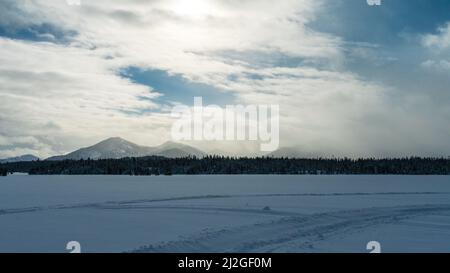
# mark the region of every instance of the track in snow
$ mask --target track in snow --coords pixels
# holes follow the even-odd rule
[[[28,213],[32,212],[50,210],[73,209],[81,208],[114,209],[154,209],[158,208],[173,209],[191,209],[206,210],[209,208],[178,206],[151,206],[146,204],[175,201],[199,200],[218,199],[241,198],[279,197],[328,197],[351,196],[388,196],[423,195],[450,195],[450,192],[376,192],[372,193],[362,192],[357,192],[353,193],[314,193],[262,194],[223,195],[204,195],[166,198],[152,199],[144,199],[120,201],[111,201],[91,203],[69,204],[46,206],[39,206],[20,208],[14,208],[0,209],[0,216],[6,214]],[[241,209],[239,211],[247,211],[251,212],[257,210],[245,209]],[[286,213],[278,212],[286,215],[293,214],[286,212]],[[272,214],[274,212],[266,211],[267,214]],[[218,210],[221,208],[210,208],[213,209]],[[234,210],[232,209],[223,209],[226,210]]]
[[[210,232],[206,231],[188,238],[156,245],[143,246],[132,252],[204,252],[236,252],[240,253],[251,252],[308,252],[313,249],[315,243],[337,236],[347,235],[373,226],[394,223],[411,218],[424,215],[441,213],[450,211],[450,205],[432,205],[374,208],[314,214],[306,216],[286,217],[273,221]]]

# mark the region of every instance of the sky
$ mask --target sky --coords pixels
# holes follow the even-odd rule
[[[280,145],[306,154],[357,157],[450,156],[450,13],[450,0],[382,0],[382,6],[369,6],[365,0],[177,0],[114,0],[81,1],[81,5],[69,5],[67,0],[0,0],[0,158],[32,153],[42,158],[69,152],[78,148],[91,145],[106,138],[118,136],[142,145],[155,146],[171,139],[170,130],[174,121],[170,113],[173,106],[181,104],[193,105],[194,96],[202,96],[205,104],[278,104],[280,108]],[[220,150],[236,154],[257,154],[255,142],[188,142],[204,150]]]

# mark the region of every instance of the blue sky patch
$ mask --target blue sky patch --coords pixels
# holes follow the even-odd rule
[[[66,31],[50,24],[46,24],[28,26],[23,28],[13,29],[15,28],[6,28],[0,25],[0,36],[9,38],[13,39],[24,40],[39,42],[67,43],[69,40],[77,34],[75,31]]]
[[[201,83],[192,82],[179,75],[171,75],[167,72],[163,70],[145,70],[135,67],[129,67],[122,72],[121,76],[131,79],[133,82],[151,87],[157,92],[163,95],[154,101],[166,102],[178,102],[188,105],[192,105],[194,101],[194,97],[203,97],[204,104],[215,104],[221,106],[228,104],[233,103],[234,97],[231,93],[220,90],[212,86]]]
[[[406,42],[402,34],[415,33],[431,33],[435,32],[437,28],[449,20],[450,16],[450,1],[446,0],[418,0],[412,1],[382,0],[382,6],[369,6],[365,0],[336,0],[334,1],[327,1],[326,8],[317,16],[315,21],[310,24],[313,29],[342,37],[348,41],[353,41],[357,42],[362,41],[370,43],[386,45],[393,45]]]

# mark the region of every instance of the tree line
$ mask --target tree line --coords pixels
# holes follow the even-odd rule
[[[129,158],[117,159],[49,161],[23,162],[3,164],[0,168],[8,172],[24,172],[33,175],[180,175],[259,174],[316,175],[355,175],[359,174],[382,175],[450,175],[450,158],[423,158],[417,157],[405,158],[377,159],[373,158],[365,159],[358,159],[340,158],[332,159],[326,158],[306,159],[258,157],[254,158],[244,157],[239,158],[218,156],[208,156],[203,158],[190,157],[173,159],[158,157]]]
[[[7,176],[8,172],[6,168],[0,168],[0,176]]]

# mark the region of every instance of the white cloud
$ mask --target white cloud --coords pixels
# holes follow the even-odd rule
[[[97,56],[95,52],[88,53],[81,49],[45,43],[37,43],[23,42],[0,38],[1,53],[0,58],[0,106],[1,134],[8,135],[13,139],[30,136],[51,137],[83,139],[92,141],[100,139],[108,134],[115,135],[125,131],[132,136],[136,135],[139,128],[152,128],[152,124],[165,117],[143,115],[139,118],[131,114],[159,107],[151,101],[158,94],[146,87],[134,84],[127,80],[116,75],[114,70],[105,59]],[[37,150],[44,156],[63,151],[54,149],[53,144],[49,143],[46,151]],[[142,140],[144,137],[131,137]],[[147,141],[152,140],[151,136]]]
[[[428,60],[422,63],[422,67],[423,67],[430,70],[441,72],[446,72],[450,71],[450,61],[444,60],[436,61],[438,60]]]
[[[35,137],[39,144],[26,149],[37,152],[42,156],[63,152],[92,143],[105,137],[119,135],[141,144],[152,145],[168,139],[171,120],[166,114],[147,113],[147,109],[166,109],[154,101],[157,92],[118,76],[120,69],[132,66],[164,70],[232,92],[241,103],[278,103],[283,114],[281,139],[284,145],[303,145],[310,149],[357,155],[370,155],[390,150],[397,153],[413,150],[417,143],[429,143],[419,137],[411,136],[411,126],[417,119],[407,106],[394,106],[388,101],[393,91],[378,83],[368,81],[342,69],[345,41],[338,37],[312,30],[307,24],[313,21],[323,1],[311,0],[286,0],[275,4],[270,0],[194,0],[154,0],[83,1],[81,6],[68,6],[64,0],[5,1],[7,6],[1,13],[0,26],[20,28],[45,23],[57,26],[65,33],[77,32],[63,43],[58,43],[58,37],[51,38],[54,43],[30,42],[0,38],[0,134],[6,144],[18,137]],[[288,68],[276,66],[279,55],[289,59],[301,60],[302,66]],[[0,144],[0,155],[10,155],[18,151],[17,146]],[[429,37],[424,43],[431,46],[445,43],[445,39]],[[50,38],[53,33],[37,33]],[[404,142],[404,136],[417,141]],[[244,57],[256,54],[256,59]]]
[[[428,34],[422,37],[422,44],[427,47],[431,48],[435,48],[440,50],[449,49],[450,47],[450,22],[446,24],[438,29],[437,34]]]
[[[450,22],[437,29],[437,34],[429,34],[422,36],[422,46],[423,46],[430,50],[431,55],[430,59],[423,62],[422,67],[430,71],[438,72],[443,73],[447,73],[450,69]]]

